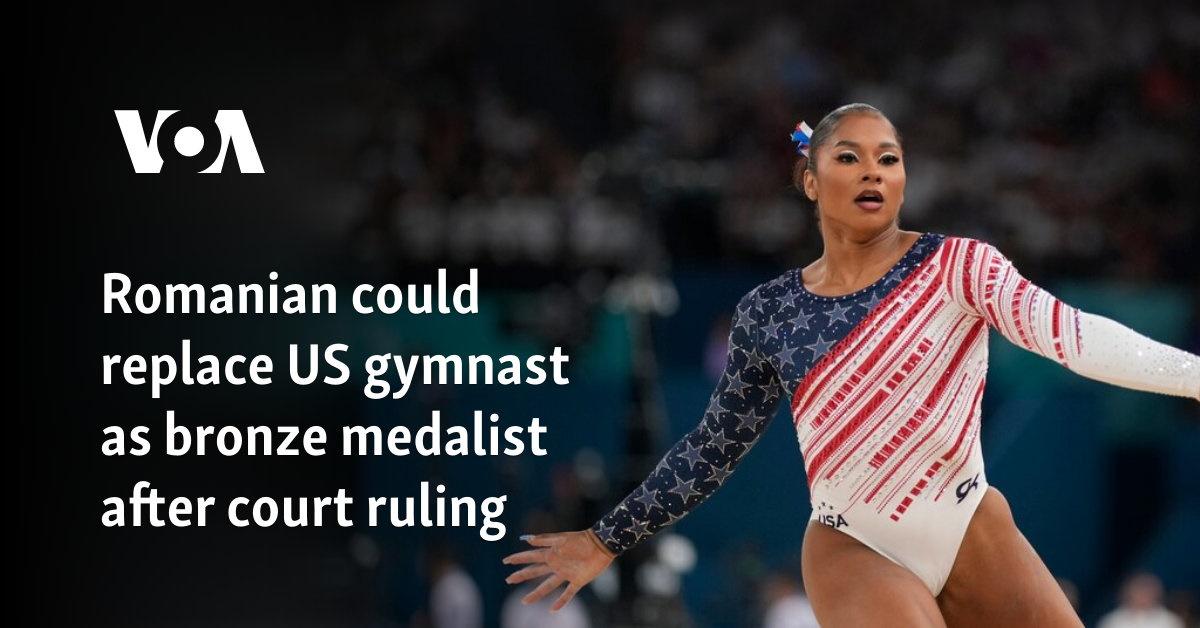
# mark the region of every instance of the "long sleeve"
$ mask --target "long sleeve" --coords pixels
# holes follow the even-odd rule
[[[1197,356],[1146,337],[1111,319],[1081,311],[1066,304],[1020,275],[1010,261],[993,246],[979,241],[966,239],[961,241],[949,285],[951,293],[960,306],[980,316],[1012,343],[1060,363],[1082,376],[1126,388],[1200,399],[1200,360]]]
[[[620,554],[661,529],[677,521],[709,497],[726,481],[740,461],[765,432],[778,407],[781,387],[777,372],[758,349],[758,296],[755,288],[741,299],[733,316],[726,367],[711,396],[706,410],[699,424],[675,443],[645,480],[612,510],[593,525],[592,529],[603,543],[616,554]]]

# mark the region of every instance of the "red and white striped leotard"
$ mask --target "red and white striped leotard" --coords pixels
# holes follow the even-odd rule
[[[980,402],[985,384],[989,326],[1022,347],[1056,361],[1082,375],[1121,386],[1200,399],[1200,358],[1147,338],[1111,320],[1076,310],[1028,281],[993,246],[977,240],[923,233],[901,261],[874,285],[847,296],[823,297],[806,291],[797,268],[754,288],[739,304],[730,338],[730,358],[701,424],[676,444],[646,481],[592,528],[618,554],[681,517],[716,490],[763,432],[781,397],[788,396],[808,479],[814,519],[848,534],[919,576],[935,596],[943,587],[968,524],[987,487],[980,442]]]

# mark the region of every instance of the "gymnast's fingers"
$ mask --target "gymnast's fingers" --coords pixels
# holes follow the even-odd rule
[[[551,607],[551,611],[557,611],[566,605],[575,595],[581,588],[581,586],[574,583],[568,583],[568,586]]]
[[[544,549],[537,549],[535,550],[528,550],[508,555],[502,561],[503,564],[516,564],[543,563],[547,562],[548,554],[548,550]]]
[[[553,573],[545,579],[537,588],[522,598],[523,604],[530,604],[536,602],[541,599],[563,583],[563,578]]]
[[[551,573],[552,569],[548,566],[544,564],[534,564],[519,570],[509,575],[505,580],[508,584],[517,584],[544,575]]]
[[[533,534],[520,537],[531,545],[542,547],[547,547],[552,545],[562,537],[565,536],[561,533],[547,533],[543,534]]]

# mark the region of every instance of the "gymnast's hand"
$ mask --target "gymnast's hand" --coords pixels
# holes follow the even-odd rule
[[[509,575],[505,582],[515,584],[545,575],[548,575],[534,590],[522,598],[522,603],[535,603],[567,581],[568,586],[551,607],[551,611],[557,611],[567,604],[579,590],[605,570],[615,557],[589,529],[580,531],[526,535],[519,538],[538,548],[512,554],[502,559],[504,564],[526,564],[527,566]]]

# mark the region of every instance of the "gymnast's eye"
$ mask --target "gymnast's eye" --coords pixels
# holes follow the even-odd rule
[[[835,157],[838,162],[845,163],[852,163],[857,160],[857,156],[851,152],[842,152]]]
[[[881,163],[888,165],[893,165],[900,162],[900,158],[896,155],[890,153],[883,155],[880,159]]]

